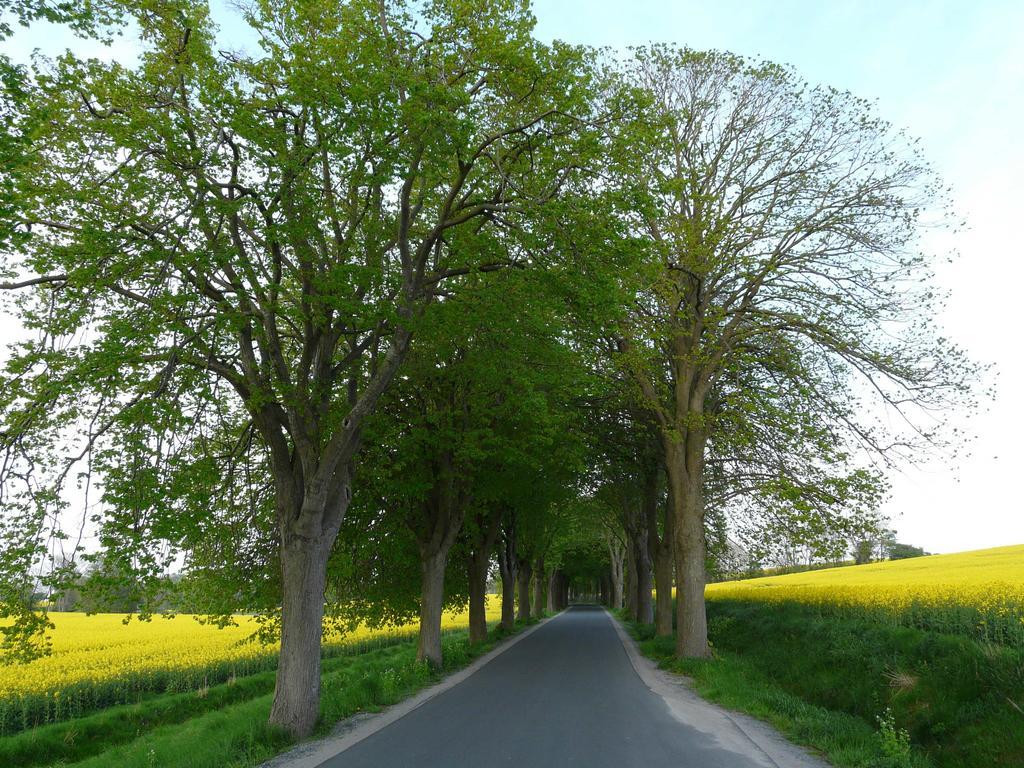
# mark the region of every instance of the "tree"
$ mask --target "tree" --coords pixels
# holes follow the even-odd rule
[[[5,39],[10,36],[13,30],[8,22],[12,18],[25,27],[38,20],[44,20],[57,24],[65,24],[79,35],[104,35],[110,26],[122,22],[124,14],[123,4],[113,0],[93,0],[83,3],[75,3],[64,0],[0,0],[0,13],[4,17],[0,24],[0,39]]]
[[[722,427],[709,407],[724,376],[739,370],[772,369],[777,348],[787,349],[791,373],[819,399],[816,408],[857,449],[894,461],[910,456],[911,446],[939,442],[929,411],[950,406],[964,397],[974,368],[929,323],[936,300],[924,257],[913,250],[920,219],[939,189],[913,145],[872,114],[866,103],[833,89],[806,86],[790,69],[723,54],[655,47],[637,50],[626,70],[627,80],[650,95],[649,118],[627,131],[612,173],[633,203],[624,213],[632,243],[648,255],[629,321],[620,328],[619,361],[635,380],[640,398],[658,424],[672,508],[677,576],[677,655],[699,657],[709,654],[703,592],[706,579],[705,487],[709,443]],[[857,398],[864,393],[905,419],[910,428],[893,433],[871,424]]]
[[[68,424],[84,425],[71,460],[103,454],[95,469],[109,479],[126,473],[125,460],[149,462],[147,506],[108,507],[103,522],[111,547],[138,553],[132,560],[154,592],[178,542],[220,522],[220,511],[194,502],[209,491],[179,474],[186,457],[210,456],[205,448],[235,434],[272,479],[270,494],[258,508],[259,547],[269,543],[280,572],[251,582],[280,600],[281,657],[270,721],[300,736],[317,720],[321,623],[327,562],[352,496],[363,429],[406,357],[415,328],[442,287],[461,275],[526,262],[525,250],[488,246],[498,230],[526,236],[527,213],[555,196],[578,170],[588,104],[585,55],[576,48],[542,45],[530,36],[533,18],[520,2],[437,2],[413,9],[402,1],[357,0],[304,4],[275,0],[255,4],[244,14],[262,48],[253,55],[218,50],[205,3],[180,0],[135,15],[144,46],[138,68],[62,56],[49,71],[36,71],[20,122],[32,138],[25,172],[15,179],[22,206],[16,225],[32,235],[19,251],[5,255],[6,289],[20,289],[19,316],[41,336],[13,357],[2,385],[4,487],[12,487],[31,465],[33,478],[6,496],[6,510],[25,543],[21,564],[39,562],[70,463],[49,451]],[[139,434],[132,451],[102,452],[113,439]]]
[[[624,606],[631,620],[643,623],[653,622],[652,587],[652,563],[648,547],[650,540],[648,529],[650,506],[657,503],[657,486],[649,483],[650,475],[639,470],[635,461],[613,465],[597,495],[607,506],[615,511],[617,527],[621,532],[625,565],[622,584],[618,583],[617,564],[612,560],[612,602],[616,604],[620,587]],[[612,558],[616,555],[614,548],[610,547]]]
[[[892,560],[898,560],[926,556],[929,554],[923,548],[898,542],[892,542],[888,548],[888,558]]]
[[[0,620],[14,619],[0,626],[0,655],[23,661],[49,649],[43,633],[51,626],[44,613],[36,610],[36,601],[31,597],[38,585],[32,570],[37,552],[36,541],[25,531],[36,527],[37,516],[13,514],[8,518],[0,517],[0,539],[5,542],[0,551]],[[19,177],[28,171],[31,125],[25,118],[31,85],[28,71],[24,66],[16,65],[6,54],[0,54],[0,170],[0,252],[19,248],[25,243],[26,233],[17,224],[29,209],[32,202],[19,194]],[[103,36],[108,26],[118,21],[117,7],[103,2],[79,4],[41,0],[0,0],[0,43],[9,38],[13,32],[11,20],[24,27],[39,19],[66,24],[80,35]],[[74,560],[58,558],[52,566],[71,582],[75,575]],[[0,484],[0,510],[9,498]]]
[[[505,631],[510,631],[514,628],[515,620],[515,592],[518,579],[518,560],[516,552],[516,529],[514,512],[510,512],[503,515],[498,544],[498,552],[497,556],[500,580],[502,584],[500,625]]]
[[[467,534],[469,543],[466,559],[467,576],[469,588],[469,642],[474,643],[485,641],[487,637],[486,606],[488,577],[491,571],[492,556],[499,537],[505,510],[502,505],[490,505],[490,507],[475,510],[470,519]]]
[[[607,546],[610,565],[610,580],[611,590],[609,607],[615,610],[621,609],[623,605],[625,555],[625,546],[623,540],[623,536],[616,526],[606,525],[604,532],[605,541]]]
[[[616,608],[624,607],[633,621],[652,623],[651,576],[659,538],[657,509],[660,490],[656,435],[646,413],[638,407],[631,388],[610,362],[609,341],[600,334],[608,325],[594,324],[590,314],[590,323],[583,319],[574,330],[578,343],[588,350],[587,359],[591,367],[590,376],[594,383],[584,408],[590,453],[594,458],[589,484],[596,487],[597,507],[612,510],[610,519],[596,522],[604,531],[610,559],[610,604]],[[671,592],[671,575],[667,592]],[[596,338],[586,338],[596,332]]]
[[[854,549],[854,559],[856,564],[863,564],[870,563],[873,558],[875,547],[875,543],[869,539],[862,539],[856,542]]]
[[[420,659],[441,664],[441,613],[445,598],[445,576],[454,546],[472,536],[468,571],[472,625],[485,631],[483,604],[487,567],[503,512],[511,504],[528,504],[518,519],[531,521],[530,530],[540,530],[551,506],[550,497],[571,483],[571,477],[550,467],[572,468],[579,462],[571,456],[572,439],[563,402],[572,390],[573,360],[556,335],[560,326],[544,296],[544,285],[529,271],[513,270],[500,275],[465,277],[458,295],[446,297],[424,318],[399,382],[384,396],[366,436],[375,445],[366,454],[378,477],[363,480],[376,491],[369,510],[412,532],[419,555]],[[383,530],[394,536],[402,534],[385,520]],[[510,301],[519,309],[514,314],[506,311]],[[468,519],[470,531],[462,532]]]

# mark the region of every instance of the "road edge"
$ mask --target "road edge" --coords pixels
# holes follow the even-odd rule
[[[671,709],[673,703],[678,702],[690,706],[698,702],[702,706],[721,715],[733,725],[738,733],[768,759],[775,768],[832,768],[822,756],[813,753],[804,747],[791,742],[769,724],[747,715],[727,709],[702,697],[695,691],[689,678],[663,670],[656,663],[641,652],[637,643],[618,619],[605,607],[604,613],[614,627],[635,672],[642,682],[655,694],[664,699]]]
[[[319,768],[324,762],[345,751],[412,712],[430,700],[461,683],[477,672],[491,661],[565,612],[564,609],[509,637],[463,668],[446,676],[438,682],[391,706],[378,713],[362,713],[339,721],[334,727],[341,731],[323,738],[303,742],[261,764],[258,768]]]

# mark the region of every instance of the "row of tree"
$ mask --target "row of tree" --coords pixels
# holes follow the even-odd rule
[[[40,578],[57,592],[74,580],[83,529],[95,529],[104,563],[133,589],[144,616],[176,591],[183,606],[227,619],[238,610],[258,612],[282,647],[271,721],[301,735],[313,729],[318,711],[321,636],[325,622],[421,620],[420,657],[439,662],[441,610],[447,602],[469,601],[473,639],[484,634],[483,595],[494,564],[503,582],[503,623],[510,623],[515,583],[521,612],[552,606],[595,588],[669,635],[676,615],[678,654],[708,654],[703,594],[709,554],[729,526],[767,550],[794,541],[816,548],[872,530],[884,484],[878,467],[938,441],[934,411],[967,400],[974,367],[930,326],[936,296],[914,237],[940,191],[914,146],[852,95],[804,83],[791,69],[723,54],[654,46],[617,60],[583,47],[534,39],[532,14],[521,0],[338,0],[314,3],[262,0],[243,14],[258,48],[225,51],[202,0],[108,1],[68,21],[88,35],[130,19],[142,45],[137,62],[86,61],[73,54],[7,70],[2,286],[33,339],[13,349],[0,384],[0,578],[5,651],[32,654],[46,621],[22,596]],[[63,6],[21,2],[22,16],[60,18]],[[88,495],[77,525],[67,505],[75,481]]]

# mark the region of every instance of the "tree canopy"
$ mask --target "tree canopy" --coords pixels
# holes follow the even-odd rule
[[[795,547],[832,559],[879,529],[885,467],[952,444],[938,414],[972,404],[976,367],[934,327],[937,291],[916,239],[926,216],[945,215],[943,191],[915,145],[854,95],[807,83],[791,69],[724,53],[654,45],[620,55],[534,38],[530,5],[522,0],[258,0],[241,13],[257,44],[252,50],[225,49],[203,0],[110,1],[91,5],[15,2],[16,18],[64,21],[81,34],[103,34],[130,20],[142,46],[137,63],[86,60],[70,52],[28,68],[2,62],[5,173],[0,181],[0,289],[32,338],[13,347],[0,379],[0,613],[4,654],[24,659],[42,651],[47,617],[31,597],[37,588],[110,591],[148,617],[169,605],[227,623],[238,610],[259,613],[265,637],[282,641],[271,721],[299,735],[311,732],[318,712],[320,642],[325,622],[421,620],[420,658],[440,662],[440,607],[469,601],[473,639],[486,635],[481,603],[493,572],[502,580],[503,625],[595,591],[670,635],[675,584],[679,655],[708,653],[703,595],[707,573],[737,538],[755,560]],[[102,578],[82,581],[82,557],[102,564]],[[85,529],[96,531],[98,550],[82,550]]]

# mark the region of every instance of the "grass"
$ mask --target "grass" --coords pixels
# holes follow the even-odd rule
[[[263,672],[193,692],[153,696],[136,704],[119,706],[69,721],[38,727],[0,740],[0,765],[35,766],[69,766],[97,768],[115,765],[130,768],[199,768],[256,766],[295,743],[287,734],[266,724],[273,696],[274,672]],[[444,668],[438,671],[415,661],[415,639],[401,639],[390,645],[347,656],[326,659],[323,663],[320,724],[315,735],[326,735],[337,721],[363,711],[374,711],[403,699],[493,648],[506,634],[494,628],[485,643],[470,645],[465,631],[448,632],[444,638]]]
[[[1024,699],[1024,653],[1017,649],[976,642],[970,638],[876,623],[866,618],[823,616],[812,607],[783,603],[728,602],[708,602],[709,632],[714,649],[713,660],[675,660],[672,639],[654,639],[649,627],[630,626],[643,651],[669,670],[691,676],[698,692],[716,702],[769,721],[796,742],[815,748],[841,768],[999,768],[1024,765],[1024,713],[1018,707]]]

